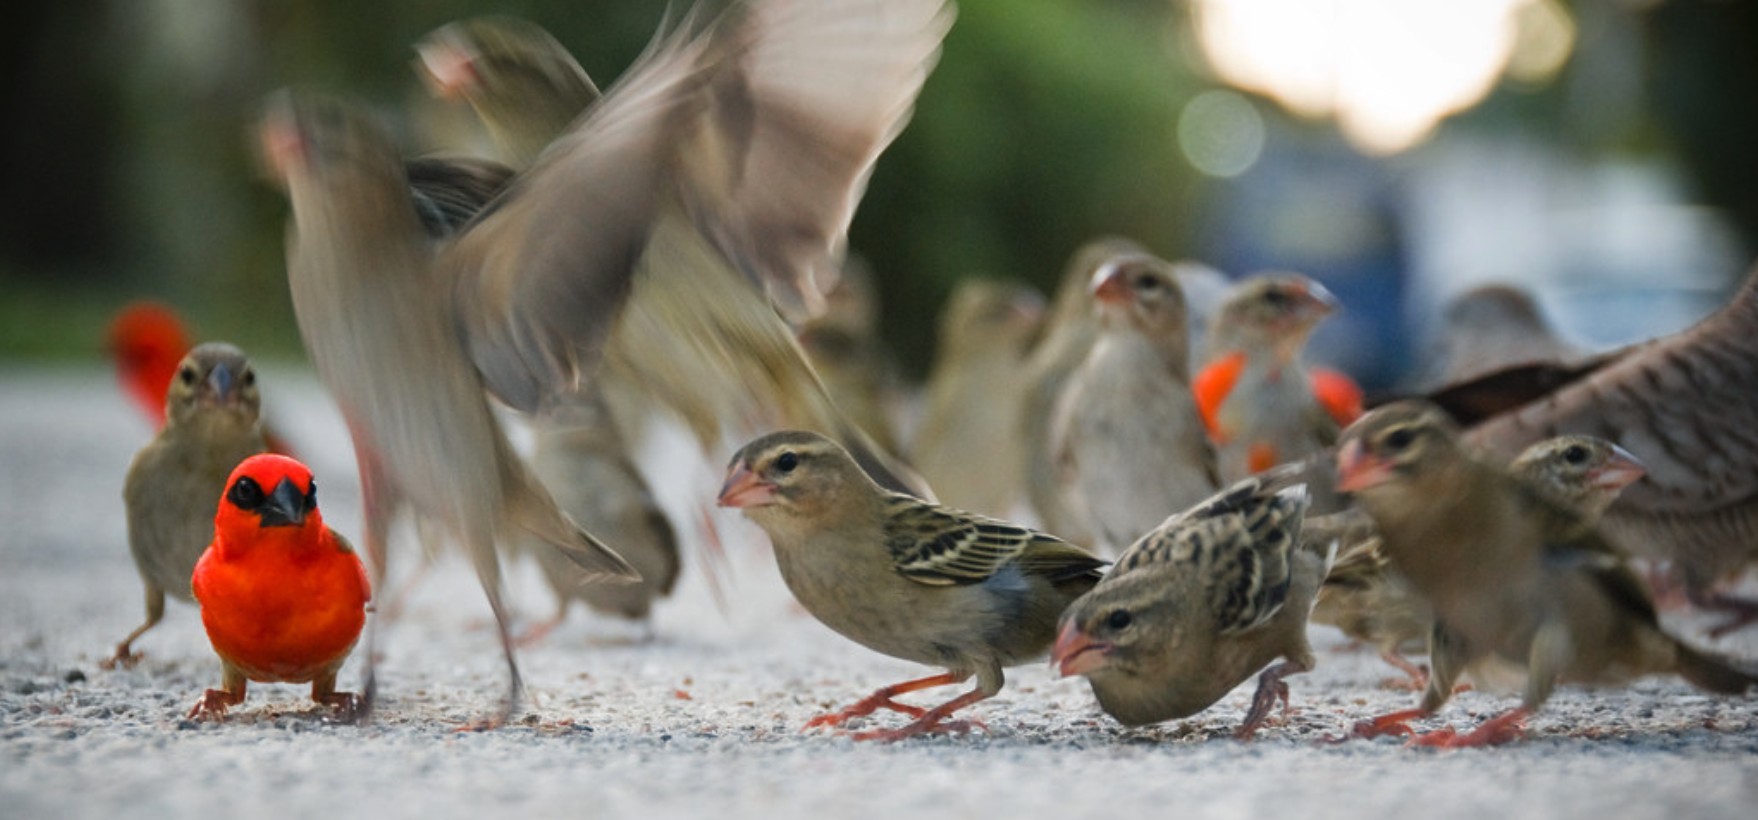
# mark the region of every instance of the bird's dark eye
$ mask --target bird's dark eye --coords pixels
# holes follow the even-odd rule
[[[253,370],[246,370],[242,377],[241,382],[243,386],[248,387],[253,386],[256,380]]]
[[[313,480],[304,498],[304,507],[307,512],[314,511],[317,507],[317,496],[315,480]]]
[[[1587,448],[1580,445],[1570,445],[1563,451],[1563,458],[1567,463],[1577,465],[1585,463],[1588,459],[1589,455]]]
[[[775,464],[778,470],[784,473],[792,472],[799,464],[799,458],[797,454],[791,451],[786,451],[777,457]]]
[[[1150,275],[1144,273],[1137,276],[1134,281],[1134,288],[1139,291],[1149,292],[1157,289],[1160,283],[1157,279]]]
[[[1272,307],[1279,308],[1284,307],[1292,301],[1291,297],[1286,291],[1279,288],[1272,288],[1264,292],[1264,300],[1266,304]]]
[[[1106,619],[1106,623],[1107,627],[1113,630],[1121,630],[1125,629],[1131,625],[1133,621],[1133,617],[1129,611],[1124,609],[1118,609],[1111,612]]]
[[[1409,428],[1400,427],[1389,432],[1384,439],[1385,446],[1394,450],[1403,450],[1413,443],[1415,435]]]
[[[248,476],[239,478],[228,491],[226,497],[228,501],[238,508],[248,511],[256,510],[264,504],[265,496],[263,490],[257,482]]]
[[[185,385],[193,385],[197,382],[199,375],[193,366],[187,366],[180,369],[178,376],[181,383]]]

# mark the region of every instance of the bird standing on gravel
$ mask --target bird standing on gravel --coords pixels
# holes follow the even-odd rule
[[[323,524],[311,471],[302,464],[284,456],[268,454],[253,457],[240,464],[228,479],[213,522],[213,539],[193,571],[192,586],[210,642],[222,661],[222,689],[209,689],[189,713],[189,718],[218,719],[245,698],[247,681],[311,683],[311,699],[334,709],[338,717],[352,722],[361,704],[359,696],[336,690],[336,676],[363,629],[370,588],[364,567],[346,540]]]
[[[1338,557],[1322,585],[1311,621],[1339,627],[1348,637],[1377,646],[1382,658],[1405,673],[1418,691],[1426,686],[1428,673],[1403,657],[1404,647],[1428,639],[1434,619],[1425,601],[1391,567],[1372,518],[1355,506],[1344,512],[1307,519],[1308,537],[1334,537],[1340,544]],[[1610,442],[1587,436],[1565,436],[1533,444],[1509,466],[1510,473],[1552,502],[1579,515],[1583,525],[1594,526],[1621,491],[1644,474],[1644,467],[1631,455]]]
[[[176,368],[168,386],[164,409],[165,424],[131,462],[123,487],[130,549],[145,589],[146,620],[118,645],[113,656],[102,664],[107,668],[133,665],[140,657],[131,650],[132,643],[163,618],[166,594],[190,603],[190,575],[213,536],[213,497],[224,489],[228,476],[240,462],[267,449],[259,424],[260,398],[254,371],[242,351],[225,343],[205,343],[189,351]]]
[[[1376,522],[1392,565],[1430,605],[1437,620],[1430,641],[1432,673],[1420,706],[1356,727],[1359,735],[1408,730],[1407,719],[1434,714],[1450,698],[1460,673],[1510,664],[1525,670],[1522,704],[1462,736],[1447,729],[1417,738],[1418,743],[1448,746],[1485,745],[1520,737],[1524,719],[1542,705],[1559,682],[1612,683],[1643,674],[1674,673],[1711,692],[1739,694],[1758,684],[1758,680],[1661,632],[1650,598],[1622,555],[1580,517],[1547,500],[1527,484],[1466,449],[1457,427],[1437,407],[1421,402],[1400,402],[1377,409],[1343,432],[1337,452],[1338,490],[1350,492]]]
[[[884,707],[916,718],[900,729],[878,729],[854,734],[855,739],[897,739],[927,732],[965,731],[971,724],[947,719],[958,710],[999,693],[1004,683],[1003,668],[1040,658],[1054,640],[1056,619],[1068,603],[1094,586],[1105,563],[1075,546],[1039,532],[885,490],[871,480],[841,447],[814,432],[774,432],[750,443],[734,455],[718,503],[739,508],[770,536],[782,578],[802,606],[831,629],[873,650],[902,659],[947,668],[947,673],[882,688],[871,696],[839,712],[814,718],[807,726],[836,726]],[[964,681],[975,674],[977,688],[929,710],[893,700],[900,694]]]
[[[640,311],[642,289],[764,287],[777,301],[805,304],[815,270],[835,263],[857,196],[878,153],[900,129],[949,23],[940,0],[853,0],[808,4],[756,0],[738,6],[703,32],[688,24],[660,37],[618,83],[462,231],[435,247],[413,219],[403,165],[384,132],[347,106],[310,97],[284,96],[265,122],[264,137],[294,206],[288,275],[303,339],[353,434],[366,499],[366,548],[382,578],[384,537],[394,513],[407,505],[467,549],[495,613],[511,678],[503,721],[518,702],[519,680],[506,624],[496,544],[522,528],[574,558],[588,572],[614,579],[633,575],[626,562],[568,520],[512,451],[488,408],[487,393],[522,413],[564,412],[576,390],[591,383],[606,337],[622,337],[631,321],[673,328],[675,300]]]
[[[1173,512],[1190,507],[1214,492],[1218,484],[1215,456],[1190,390],[1188,363],[1189,342],[1183,293],[1170,264],[1146,253],[1115,256],[1098,267],[1089,283],[1102,328],[1087,356],[1068,379],[1054,414],[1049,434],[1067,507],[1083,518],[1097,550],[1112,555],[1156,527]]]
[[[1222,481],[1233,481],[1275,465],[1304,458],[1331,445],[1339,429],[1361,413],[1362,393],[1344,374],[1322,369],[1309,370],[1301,359],[1306,343],[1319,323],[1338,309],[1337,299],[1319,283],[1298,273],[1254,276],[1237,284],[1211,325],[1207,362],[1193,381],[1198,406],[1218,453],[1219,471]]]
[[[1121,722],[1133,726],[1186,717],[1207,708],[1261,669],[1253,702],[1235,736],[1246,740],[1262,725],[1277,700],[1288,703],[1286,676],[1311,670],[1316,662],[1306,637],[1307,617],[1335,546],[1301,538],[1302,522],[1309,503],[1302,484],[1275,491],[1262,478],[1248,478],[1173,516],[1130,546],[1103,580],[1065,610],[1050,662],[1063,674],[1086,676],[1102,708]]]

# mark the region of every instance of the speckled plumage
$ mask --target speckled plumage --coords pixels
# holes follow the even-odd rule
[[[1065,611],[1053,662],[1060,662],[1063,673],[1087,675],[1102,708],[1123,723],[1137,725],[1186,717],[1207,708],[1249,677],[1262,671],[1254,703],[1237,734],[1247,738],[1263,721],[1277,698],[1288,699],[1283,676],[1309,670],[1316,663],[1306,637],[1307,617],[1335,544],[1314,544],[1300,533],[1309,502],[1303,485],[1274,491],[1264,478],[1250,478],[1225,489],[1191,509],[1171,517],[1130,547],[1103,581]]]

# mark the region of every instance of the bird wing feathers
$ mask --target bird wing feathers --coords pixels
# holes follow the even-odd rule
[[[1310,503],[1304,485],[1269,492],[1270,481],[1255,476],[1228,487],[1201,504],[1173,517],[1130,547],[1118,560],[1114,572],[1123,573],[1146,567],[1178,567],[1180,571],[1202,580],[1201,588],[1225,635],[1245,631],[1267,622],[1281,610],[1291,586],[1290,551],[1298,545],[1304,512]]]
[[[889,496],[884,539],[897,571],[912,580],[932,586],[980,583],[1013,562],[1026,572],[1058,580],[1095,571],[1105,563],[1076,547],[1046,534],[1005,522],[934,505],[900,494]]]

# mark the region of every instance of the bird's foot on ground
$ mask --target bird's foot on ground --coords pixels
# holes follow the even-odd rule
[[[808,729],[823,727],[837,728],[850,719],[870,715],[881,708],[905,714],[918,719],[927,713],[928,709],[894,701],[888,693],[881,691],[840,711],[817,716],[809,720],[803,728]]]
[[[204,694],[190,710],[185,718],[191,720],[207,720],[218,721],[223,720],[229,708],[243,701],[243,693],[235,693],[220,689],[207,689]]]
[[[1325,738],[1324,742],[1339,743],[1357,739],[1371,739],[1390,735],[1413,736],[1417,733],[1409,724],[1411,720],[1427,716],[1422,709],[1408,709],[1376,717],[1366,721],[1357,722],[1345,735]]]
[[[118,647],[112,656],[99,662],[99,668],[106,670],[113,670],[119,668],[132,669],[143,659],[144,653],[130,651],[129,647],[125,644]]]
[[[1412,735],[1406,745],[1450,749],[1501,745],[1526,738],[1525,720],[1531,712],[1523,708],[1516,708],[1487,721],[1471,732],[1461,735],[1452,726],[1426,733]]]

